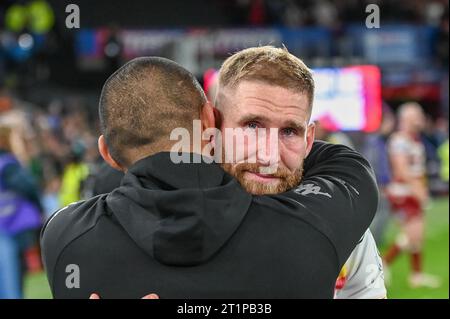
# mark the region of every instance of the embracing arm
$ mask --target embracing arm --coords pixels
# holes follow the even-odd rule
[[[345,263],[350,254],[371,223],[376,211],[378,202],[378,191],[374,173],[368,161],[357,152],[345,146],[327,143],[318,141],[314,143],[312,150],[305,162],[304,169],[305,174],[301,183],[297,188],[276,196],[281,201],[288,201],[297,206],[303,217],[307,219],[324,233],[328,237],[335,247],[341,266]]]

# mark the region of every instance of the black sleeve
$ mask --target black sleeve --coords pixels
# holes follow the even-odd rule
[[[273,196],[282,202],[288,203],[297,214],[314,226],[327,236],[334,246],[341,266],[344,264],[354,248],[369,226],[376,212],[378,200],[378,191],[373,171],[368,161],[355,151],[343,145],[330,144],[323,142],[315,142],[311,152],[305,161],[304,168],[304,178],[298,187],[282,194]]]
[[[53,281],[56,265],[60,252],[59,244],[61,243],[61,239],[68,227],[66,220],[65,213],[71,210],[70,206],[67,206],[57,211],[49,218],[41,229],[40,238],[40,243],[42,262],[53,297],[55,298]]]
[[[48,281],[54,298],[60,297],[54,294],[56,285],[62,286],[64,282],[55,283],[55,278],[61,278],[61,272],[65,275],[64,271],[67,265],[58,266],[59,257],[62,253],[71,243],[71,242],[90,230],[94,227],[98,219],[103,213],[102,200],[106,195],[101,196],[97,196],[85,201],[75,202],[55,212],[46,222],[41,231],[40,238],[40,243],[43,266],[46,272]],[[54,273],[59,270],[59,277]]]

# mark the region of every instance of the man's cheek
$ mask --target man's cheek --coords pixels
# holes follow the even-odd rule
[[[292,143],[288,145],[282,144],[280,148],[280,155],[283,165],[292,172],[300,168],[302,164],[305,157],[306,151],[306,144],[298,143]]]
[[[231,161],[233,163],[256,163],[257,161],[258,144],[254,138],[242,137],[239,138],[235,137],[234,138],[230,138],[227,140],[232,142],[226,145],[226,150],[228,154],[227,156]]]
[[[246,143],[237,143],[236,138],[235,141],[235,148],[234,146],[235,154],[235,159],[236,163],[240,163],[245,162],[247,161],[249,156],[248,151],[248,144]]]
[[[298,169],[303,165],[303,161],[305,156],[305,150],[300,149],[296,151],[300,153],[292,152],[286,152],[283,157],[283,154],[282,156],[284,165],[292,172],[293,172]]]
[[[238,141],[237,137],[234,137],[226,139],[225,144],[225,158],[227,159],[228,163],[240,163],[249,162],[249,158],[251,154],[249,154],[249,148],[246,142],[242,143],[242,141]]]

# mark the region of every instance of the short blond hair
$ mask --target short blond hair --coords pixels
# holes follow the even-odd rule
[[[311,70],[305,65],[303,61],[289,52],[285,47],[281,48],[277,48],[272,46],[263,46],[259,47],[254,47],[245,49],[234,54],[225,60],[219,72],[219,88],[230,87],[235,87],[243,80],[258,81],[307,94],[310,106],[312,106],[314,93],[314,82]]]

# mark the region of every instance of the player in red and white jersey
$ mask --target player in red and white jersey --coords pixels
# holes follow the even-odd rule
[[[393,180],[387,188],[387,194],[394,214],[398,217],[401,227],[401,231],[395,242],[384,257],[384,265],[388,267],[402,251],[409,252],[412,272],[409,278],[410,287],[424,286],[429,287],[436,287],[440,284],[437,278],[422,272],[422,257],[424,226],[424,208],[428,200],[428,190],[426,182],[425,150],[420,138],[420,133],[424,126],[425,118],[422,108],[419,104],[410,102],[401,105],[398,111],[398,129],[391,137],[388,143],[388,151],[392,169]]]
[[[367,230],[352,252],[350,256],[341,270],[335,285],[335,299],[387,299],[387,291],[385,286],[382,260],[380,256],[374,239],[370,231],[371,230]]]

